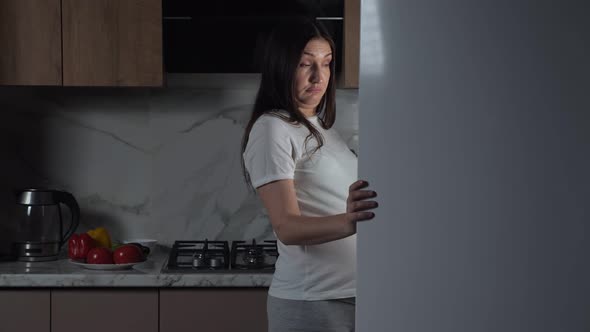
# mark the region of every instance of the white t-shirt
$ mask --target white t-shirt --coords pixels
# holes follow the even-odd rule
[[[275,116],[266,114],[256,121],[252,128],[243,157],[253,185],[256,188],[270,182],[283,179],[293,179],[298,203],[302,216],[319,217],[345,213],[349,187],[357,178],[357,158],[334,129],[324,130],[319,123],[317,115],[307,119],[316,127],[323,137],[325,144],[310,157],[305,148],[305,140],[310,131],[303,125],[293,125]],[[277,240],[279,257],[275,265],[276,269],[269,291],[269,295],[280,298],[298,300],[319,300],[343,298],[356,296],[356,235],[317,245],[286,245]],[[307,141],[307,151],[311,152],[318,144],[313,137]]]

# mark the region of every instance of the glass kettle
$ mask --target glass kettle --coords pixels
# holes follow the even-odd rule
[[[15,239],[13,243],[15,256],[18,260],[31,262],[56,260],[61,249],[78,227],[79,223],[80,211],[78,203],[72,194],[64,191],[48,189],[26,189],[16,191],[16,208],[14,216],[16,230]],[[66,231],[63,222],[61,204],[68,206],[70,219],[69,225]]]

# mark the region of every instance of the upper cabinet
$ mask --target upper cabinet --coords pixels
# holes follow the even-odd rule
[[[61,30],[61,23],[60,0],[0,0],[0,85],[46,85],[50,86],[62,84]]]
[[[345,88],[358,88],[359,84],[360,34],[360,0],[344,0],[344,11],[343,44],[342,50],[343,54],[343,65],[340,84]]]
[[[0,8],[0,85],[53,85],[78,86],[162,86],[164,79],[162,43],[162,13],[161,0],[1,0]]]
[[[163,82],[162,35],[162,13],[161,0],[62,0],[63,80],[64,86],[161,86]]]
[[[164,87],[165,73],[259,73],[265,40],[274,25],[296,16],[314,17],[323,23],[331,34],[336,44],[336,68],[337,88],[358,88],[359,74],[360,19],[360,0],[317,0],[311,1],[289,0],[258,0],[251,2],[228,0],[210,2],[167,0],[0,0],[0,85],[82,86],[89,87]]]
[[[167,73],[259,73],[261,68],[265,43],[271,31],[277,24],[302,17],[313,18],[325,27],[335,42],[335,56],[337,87],[342,88],[358,88],[360,0],[316,0],[312,1],[290,0],[258,0],[254,1],[228,0],[208,2],[196,1],[183,1],[163,0],[163,27],[164,59]],[[209,52],[203,50],[215,50]]]

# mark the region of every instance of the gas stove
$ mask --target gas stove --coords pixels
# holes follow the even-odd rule
[[[275,263],[278,256],[277,245],[276,241],[267,240],[259,244],[255,240],[249,241],[228,241],[210,241],[206,239],[201,241],[175,241],[170,251],[169,257],[162,271],[166,273],[219,273],[228,272],[273,273],[275,269]]]

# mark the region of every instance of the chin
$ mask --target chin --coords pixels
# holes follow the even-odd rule
[[[320,97],[308,97],[306,98],[302,98],[300,104],[304,105],[309,108],[318,106],[322,98]]]
[[[304,103],[306,104],[302,104],[305,109],[317,109],[317,106],[320,104],[312,103]]]

